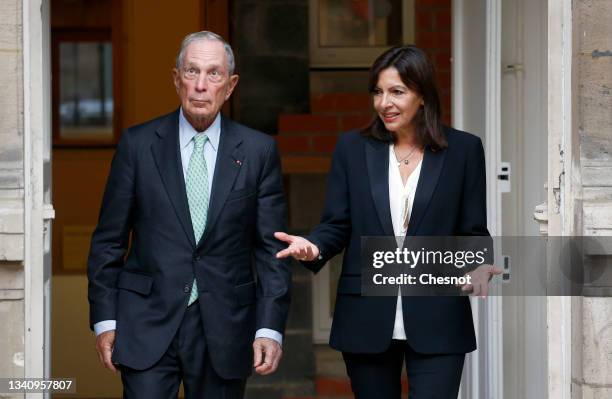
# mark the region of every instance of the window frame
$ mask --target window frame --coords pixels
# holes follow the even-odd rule
[[[54,147],[112,147],[116,145],[121,134],[122,118],[121,74],[120,61],[121,54],[117,36],[111,28],[53,28],[51,37],[52,71],[52,138]],[[104,139],[83,139],[79,138],[69,139],[60,137],[59,102],[61,80],[60,69],[59,49],[62,42],[99,42],[102,41],[110,42],[112,47],[112,67],[113,107],[112,136]]]
[[[319,46],[319,0],[309,0],[309,42],[310,68],[369,68],[376,57],[388,49],[393,46]],[[415,43],[416,38],[415,5],[415,0],[402,0],[402,28],[403,32],[402,39],[404,44],[408,44]]]

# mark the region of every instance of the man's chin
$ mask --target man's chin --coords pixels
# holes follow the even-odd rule
[[[200,128],[201,127],[209,124],[216,115],[217,114],[210,111],[212,110],[206,110],[206,112],[202,112],[202,109],[197,109],[195,110],[191,109],[186,111],[184,109],[183,111],[187,120],[196,128]]]
[[[191,106],[187,109],[184,108],[183,111],[192,118],[197,119],[208,119],[212,117],[216,114],[213,108],[209,106],[211,105],[207,105],[202,107],[197,107]]]

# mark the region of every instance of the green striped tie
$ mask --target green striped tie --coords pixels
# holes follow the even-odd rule
[[[194,148],[188,166],[186,182],[186,188],[189,206],[196,244],[197,244],[202,236],[206,225],[209,202],[208,173],[206,163],[204,156],[204,146],[208,138],[205,134],[199,133],[194,136]],[[188,306],[194,303],[198,297],[197,285],[194,277],[194,279],[189,299]]]

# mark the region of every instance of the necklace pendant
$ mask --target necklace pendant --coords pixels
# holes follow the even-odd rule
[[[406,159],[405,161],[404,159],[404,164],[407,165],[410,163],[410,160]]]

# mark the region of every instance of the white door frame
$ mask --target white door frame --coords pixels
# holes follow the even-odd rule
[[[25,238],[24,257],[24,305],[25,309],[24,338],[24,377],[29,378],[46,378],[50,376],[49,363],[49,296],[44,294],[49,292],[50,276],[50,263],[48,254],[50,250],[50,221],[55,216],[50,201],[49,189],[51,142],[50,79],[50,42],[49,29],[50,23],[49,0],[24,0],[22,4],[23,93],[24,163],[24,234]],[[26,398],[41,396],[37,393],[26,393]]]
[[[502,64],[501,60],[502,46],[501,42],[502,22],[502,0],[488,0],[486,12],[486,55],[487,59],[486,68],[486,129],[485,134],[487,161],[486,165],[487,185],[487,213],[488,227],[492,236],[501,236],[502,228],[502,193],[498,183],[498,172],[502,161],[501,156],[501,82]],[[495,279],[496,283],[492,284],[491,295],[485,304],[484,330],[486,331],[485,360],[484,369],[478,370],[480,376],[486,376],[485,391],[486,396],[477,396],[491,398],[502,399],[504,390],[503,377],[503,298],[501,294],[501,284],[499,279]],[[495,262],[498,266],[502,264],[500,251],[496,250]]]
[[[579,234],[575,229],[574,217],[576,204],[572,198],[580,198],[575,192],[578,187],[575,176],[577,172],[575,161],[579,154],[577,135],[573,130],[572,111],[572,64],[573,60],[572,47],[572,0],[548,0],[548,185],[546,215],[547,234],[551,236],[569,236]],[[548,373],[548,398],[570,399],[572,395],[572,317],[579,321],[580,299],[567,296],[559,297],[547,297]]]
[[[497,182],[498,167],[501,161],[501,93],[501,0],[486,0],[485,20],[486,30],[485,46],[482,50],[486,52],[485,79],[484,83],[485,95],[484,141],[486,156],[487,194],[487,215],[489,232],[494,236],[501,232],[501,194]],[[499,284],[493,284],[492,293],[485,301],[472,299],[472,308],[479,349],[468,356],[462,383],[461,398],[503,398],[503,345],[502,322],[502,297],[494,294],[502,289]],[[464,36],[464,18],[465,2],[470,0],[453,0],[453,13],[452,52],[453,56],[452,73],[452,106],[453,124],[456,128],[464,129],[467,111],[464,105],[470,101],[466,84],[463,79],[465,75],[466,43]],[[497,250],[496,263],[500,265],[499,254]]]

